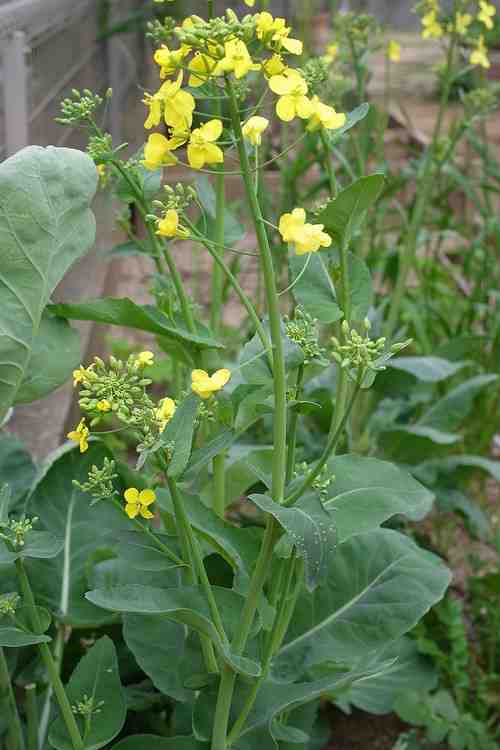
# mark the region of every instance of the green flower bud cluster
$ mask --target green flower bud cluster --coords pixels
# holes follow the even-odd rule
[[[351,12],[336,15],[334,26],[337,37],[341,40],[348,39],[350,44],[354,45],[360,52],[365,52],[367,48],[373,49],[380,45],[380,36],[381,28],[374,17],[367,14]]]
[[[0,617],[7,616],[11,617],[15,616],[16,610],[21,597],[16,593],[9,593],[0,597]]]
[[[315,478],[311,486],[318,492],[322,501],[326,500],[329,494],[329,488],[335,480],[335,475],[330,473],[327,466],[324,467],[319,476]],[[306,477],[311,473],[312,469],[307,462],[296,463],[294,474],[294,478],[301,477]]]
[[[115,471],[116,462],[105,457],[101,469],[94,464],[88,472],[88,481],[83,483],[73,479],[73,484],[83,491],[89,494],[94,498],[91,504],[92,506],[101,500],[110,499],[117,493],[112,482],[119,476]]]
[[[92,159],[98,164],[110,158],[113,153],[113,149],[112,136],[108,132],[101,135],[94,135],[90,137],[87,148],[87,152]]]
[[[466,118],[469,122],[475,119],[488,116],[500,107],[500,84],[493,84],[477,88],[465,94],[462,98]]]
[[[33,517],[20,520],[11,520],[4,523],[0,524],[0,528],[3,530],[0,534],[0,538],[2,538],[15,548],[22,548],[25,544],[25,539],[27,535],[32,529],[39,519],[38,517]]]
[[[240,20],[232,9],[227,9],[224,17],[215,18],[207,21],[195,15],[190,16],[193,23],[189,28],[177,27],[175,33],[181,43],[188,45],[193,49],[209,53],[216,58],[224,56],[224,44],[227,40],[237,38],[241,39],[247,43],[253,41],[255,34],[255,18],[249,14]],[[218,48],[214,48],[214,41]]]
[[[302,74],[308,85],[308,90],[311,95],[318,94],[324,94],[324,86],[329,77],[330,66],[329,62],[322,57],[315,57],[308,60],[304,66],[300,71]]]
[[[81,386],[79,404],[82,410],[94,416],[93,424],[97,421],[106,413],[111,413],[126,425],[145,428],[154,422],[154,414],[155,404],[145,392],[145,388],[153,382],[149,379],[143,377],[141,364],[137,355],[131,354],[125,362],[110,356],[108,367],[99,357],[95,357],[93,365],[86,370],[86,376]]]
[[[146,37],[152,40],[155,46],[160,46],[167,43],[171,40],[177,22],[171,17],[166,17],[163,22],[158,19],[148,22],[147,25]]]
[[[69,125],[91,119],[95,111],[100,107],[103,102],[103,98],[99,95],[94,93],[88,89],[84,89],[82,93],[76,89],[72,89],[72,98],[67,98],[62,101],[60,107],[62,116],[56,119],[58,123]],[[112,94],[112,90],[109,88],[105,95],[108,99]]]
[[[365,337],[361,336],[355,329],[351,329],[347,321],[343,321],[341,328],[345,343],[341,344],[336,337],[332,337],[333,350],[332,355],[334,359],[341,367],[356,371],[356,379],[370,371],[377,372],[384,370],[387,361],[412,343],[412,339],[402,342],[393,344],[387,352],[386,347],[386,337],[375,340],[370,339],[369,334],[371,323],[366,318],[363,323],[365,331]]]
[[[193,186],[180,183],[176,183],[176,186],[168,185],[163,186],[166,197],[163,201],[157,200],[153,201],[153,206],[159,209],[163,212],[170,209],[180,211],[184,210],[190,206],[192,202],[198,200],[198,195],[196,190]]]
[[[104,705],[104,701],[95,701],[94,697],[84,694],[83,699],[77,702],[71,707],[74,714],[85,717],[89,717],[95,714],[100,713],[103,705]]]
[[[305,356],[304,364],[309,364],[312,360],[321,358],[325,355],[325,351],[320,347],[318,339],[318,330],[317,321],[300,306],[295,307],[294,316],[292,320],[285,318],[285,329],[287,336],[301,348]]]

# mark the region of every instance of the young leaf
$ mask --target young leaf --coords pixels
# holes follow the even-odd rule
[[[434,383],[439,382],[448,378],[455,374],[466,366],[467,362],[453,362],[440,358],[432,356],[420,357],[403,356],[401,357],[394,357],[387,361],[387,367],[403,371],[424,382]]]
[[[0,297],[2,301],[0,313],[0,418],[14,401],[27,371],[44,309],[54,289],[74,262],[84,255],[93,244],[95,236],[95,220],[89,206],[97,188],[97,171],[91,159],[85,154],[74,149],[31,146],[20,151],[0,164],[0,194],[2,202],[0,217],[0,243],[2,247],[2,276],[0,280]]]
[[[252,495],[248,498],[263,511],[272,515],[288,533],[292,543],[296,548],[298,555],[304,558],[306,586],[309,591],[313,591],[326,574],[331,553],[335,546],[335,525],[332,516],[324,508],[319,498],[315,493],[310,493],[301,503],[289,508],[281,506],[265,495]]]
[[[31,645],[50,642],[52,639],[48,635],[31,633],[14,626],[0,626],[0,647],[10,647],[19,648]]]
[[[442,398],[433,404],[418,421],[418,426],[425,426],[444,431],[449,431],[458,428],[465,417],[469,414],[477,395],[485,388],[498,381],[498,374],[487,374],[471,378],[450,391]]]
[[[9,487],[11,494],[8,510],[12,510],[29,489],[36,474],[36,468],[30,455],[21,441],[9,433],[4,433],[0,435],[0,482],[7,485]]]
[[[384,184],[385,179],[383,174],[375,174],[360,178],[339,193],[337,197],[330,201],[323,210],[318,213],[317,220],[324,225],[327,232],[340,244],[349,242],[354,232],[359,226],[364,217],[365,213],[377,200]]]
[[[233,444],[236,439],[236,433],[230,429],[226,429],[207,443],[201,448],[195,450],[192,454],[182,476],[183,481],[189,481],[195,479],[199,473],[213,458],[229,448]]]
[[[168,466],[168,475],[174,479],[180,476],[187,466],[192,449],[193,437],[200,400],[195,394],[190,394],[181,404],[176,410],[173,416],[160,436],[159,443],[164,446],[172,444],[172,452],[170,462]]]
[[[126,716],[126,702],[120,680],[116,651],[113,643],[109,637],[103,635],[82,658],[74,671],[66,688],[66,692],[71,705],[77,708],[83,703],[87,702],[91,709],[88,720],[78,712],[76,717],[84,742],[85,750],[98,750],[112,741],[122,729]],[[60,716],[52,725],[49,736],[50,743],[57,750],[73,750],[73,745],[63,720]]]
[[[370,105],[367,103],[363,103],[349,113],[347,115],[346,121],[342,127],[328,133],[328,139],[332,145],[333,145],[339,141],[343,135],[364,119],[368,114],[370,110]]]
[[[319,253],[310,255],[307,267],[293,287],[292,292],[295,299],[312,317],[325,324],[336,322],[342,318],[343,314],[337,302],[335,288],[328,269],[328,256]],[[291,255],[289,259],[289,263],[292,281],[296,279],[304,268],[304,257]]]

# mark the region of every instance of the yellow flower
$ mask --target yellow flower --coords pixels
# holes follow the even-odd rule
[[[269,80],[269,86],[273,92],[279,95],[279,99],[276,106],[276,111],[279,118],[286,122],[293,120],[297,116],[305,120],[311,115],[312,107],[310,100],[306,96],[308,89],[307,83],[301,75],[294,69],[287,68],[283,74],[271,77]]]
[[[470,56],[470,61],[471,65],[476,66],[480,66],[488,70],[491,66],[488,56],[487,52],[488,52],[483,35],[481,35],[477,42],[477,46],[472,52]]]
[[[434,9],[422,17],[422,22],[423,29],[422,36],[424,39],[429,38],[433,38],[438,39],[442,37],[444,33],[443,29],[441,25],[437,19],[437,12]]]
[[[256,30],[257,38],[265,44],[276,42],[279,48],[283,48],[291,54],[301,55],[303,50],[303,45],[300,40],[289,38],[291,28],[286,26],[285,18],[274,18],[269,12],[265,11],[255,15],[256,23]]]
[[[496,13],[496,7],[484,0],[480,0],[480,11],[478,15],[478,20],[484,24],[488,30],[493,29],[494,25],[493,18]]]
[[[178,50],[169,50],[168,46],[163,45],[154,53],[154,60],[160,67],[160,78],[163,79],[170,75],[173,75],[182,65],[184,59],[191,49],[188,45],[182,45]]]
[[[465,36],[467,34],[468,28],[471,24],[473,20],[472,15],[468,14],[457,13],[455,17],[455,22],[451,26],[450,30],[461,36]]]
[[[139,353],[135,360],[135,365],[140,368],[153,365],[154,361],[154,353],[146,350]]]
[[[223,128],[221,120],[216,119],[212,119],[200,127],[192,131],[187,150],[188,159],[190,166],[196,169],[201,169],[206,164],[215,164],[222,163],[224,158],[222,150],[214,142],[219,138],[222,133]]]
[[[98,401],[96,405],[96,409],[101,412],[106,412],[110,411],[112,407],[110,402],[106,399],[105,399]]]
[[[262,138],[262,133],[266,130],[269,125],[269,120],[260,116],[252,116],[242,127],[243,136],[254,146],[260,146]]]
[[[255,3],[255,0],[244,0],[245,4],[249,7],[254,7]]]
[[[201,86],[208,81],[210,77],[214,74],[218,63],[211,56],[201,53],[196,53],[192,60],[190,62],[188,68],[191,74],[188,82],[190,86],[195,87]]]
[[[247,75],[252,70],[260,70],[260,64],[253,62],[244,41],[237,39],[233,39],[225,42],[225,57],[217,64],[217,72],[233,72],[236,78],[240,79]]]
[[[269,78],[273,76],[282,74],[286,70],[286,66],[282,59],[281,55],[275,53],[271,57],[267,59],[262,62],[262,69],[266,77]]]
[[[163,103],[165,123],[175,130],[180,131],[188,130],[192,126],[193,112],[195,108],[195,100],[191,94],[181,89],[184,72],[180,71],[176,80],[164,82],[156,94],[161,98]]]
[[[297,255],[318,251],[322,247],[329,247],[332,243],[332,239],[327,233],[323,232],[324,225],[320,224],[315,225],[306,223],[306,213],[304,209],[300,208],[295,208],[292,213],[288,213],[281,216],[279,224],[279,230],[284,242],[294,244]]]
[[[165,213],[163,218],[158,220],[156,234],[164,237],[171,238],[176,237],[184,239],[188,238],[190,235],[188,229],[179,224],[179,217],[177,211],[173,209],[169,209]]]
[[[390,40],[387,46],[387,56],[390,61],[395,63],[400,62],[401,58],[401,46],[398,42],[394,40]]]
[[[231,376],[231,372],[227,369],[223,369],[217,370],[211,377],[205,370],[196,369],[192,371],[192,391],[201,398],[205,400],[209,398],[215,393],[221,390],[227,383]]]
[[[320,101],[319,97],[315,95],[311,100],[311,112],[306,130],[315,131],[322,127],[328,130],[338,129],[344,125],[347,119],[345,113],[337,113],[333,107],[327,105]]]
[[[171,139],[168,139],[163,135],[159,133],[152,133],[149,137],[144,149],[144,159],[140,162],[146,169],[155,170],[164,166],[171,166],[177,164],[177,158],[170,152],[184,143],[186,138],[175,136]]]
[[[85,417],[79,423],[75,429],[67,434],[67,438],[79,444],[80,452],[82,453],[88,450],[88,442],[89,430],[85,422]]]
[[[152,519],[154,514],[150,512],[148,508],[156,501],[156,495],[154,491],[150,489],[147,489],[140,491],[133,487],[128,489],[124,493],[124,497],[126,502],[125,509],[127,516],[131,519],[136,518],[139,514],[146,519]]]
[[[324,60],[328,63],[333,63],[337,59],[339,51],[339,44],[329,44],[326,49],[326,53],[324,56]]]
[[[145,93],[145,98],[141,101],[149,108],[149,112],[144,124],[144,128],[148,130],[159,125],[162,113],[162,99],[158,94],[152,95],[148,93]]]
[[[159,402],[159,406],[155,411],[155,416],[158,422],[159,426],[160,432],[162,432],[167,424],[170,420],[174,414],[176,410],[176,405],[174,400],[168,397],[166,397]]]
[[[84,368],[82,364],[78,369],[73,370],[73,386],[75,387],[81,383],[86,383],[89,379],[96,378],[95,373],[92,372],[94,365],[95,364],[91,364],[88,368]]]

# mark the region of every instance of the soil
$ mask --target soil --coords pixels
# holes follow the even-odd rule
[[[332,707],[329,713],[332,726],[332,739],[325,750],[392,750],[400,734],[409,728],[394,714],[379,716],[367,714],[355,709],[349,716],[337,709]]]

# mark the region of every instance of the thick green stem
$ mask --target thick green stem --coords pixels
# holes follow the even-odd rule
[[[7,722],[8,731],[7,736],[9,744],[9,750],[21,750],[24,746],[24,739],[22,727],[13,690],[8,667],[3,648],[0,647],[0,706],[3,710],[3,716],[7,718]]]
[[[56,663],[46,642],[38,645],[40,654],[59,705],[62,717],[67,729],[74,750],[84,750],[84,744],[61,679]],[[25,604],[28,608],[31,624],[35,632],[42,632],[42,627],[36,604],[23,561],[19,559],[15,564],[18,577]]]
[[[253,575],[251,580],[250,587],[241,616],[240,626],[232,644],[232,652],[238,655],[242,654],[249,636],[254,619],[262,589],[268,574],[277,532],[276,524],[273,518],[269,516],[262,545]],[[212,750],[227,750],[227,731],[233,694],[236,680],[236,673],[225,665],[221,671],[221,675],[214,722],[214,729],[211,746]]]
[[[38,750],[38,737],[39,715],[38,705],[36,684],[31,683],[25,686],[25,699],[28,733],[28,750]]]
[[[221,172],[215,178],[216,216],[215,216],[214,245],[214,251],[222,257],[224,253],[225,231],[225,177],[221,166]],[[210,324],[215,336],[219,336],[222,322],[223,300],[223,290],[224,286],[223,275],[223,271],[220,264],[215,263],[212,270],[211,310],[210,315]],[[217,117],[221,115],[221,104],[219,100],[217,103]]]

